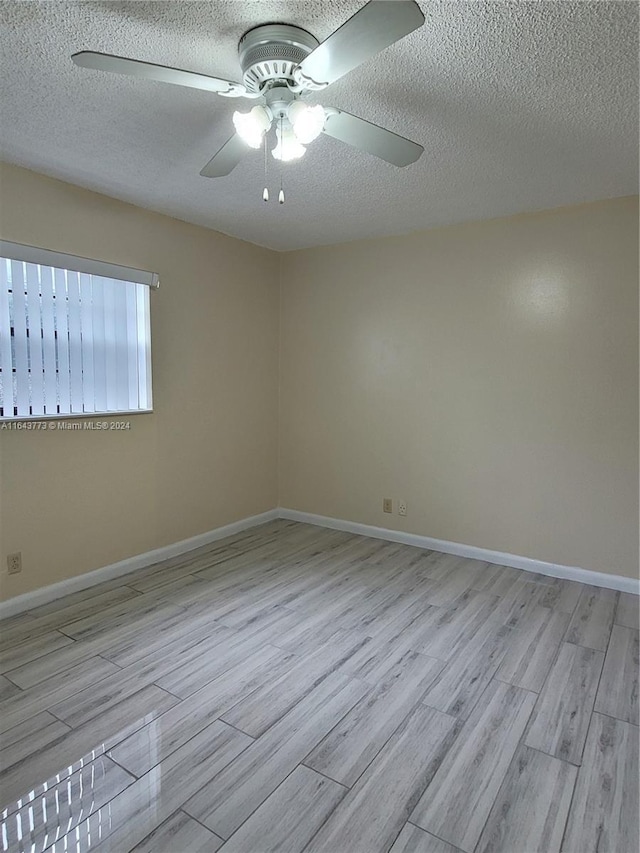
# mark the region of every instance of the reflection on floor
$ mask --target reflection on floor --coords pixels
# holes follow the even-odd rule
[[[554,851],[629,853],[638,849],[638,602],[635,596],[293,522],[277,521],[36,609],[2,624],[0,651],[0,742],[3,851],[82,853],[87,850],[252,853],[422,853]]]

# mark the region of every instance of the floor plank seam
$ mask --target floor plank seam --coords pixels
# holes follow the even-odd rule
[[[111,750],[108,750],[105,754],[108,759],[114,764],[118,766],[124,773],[131,777],[131,782],[128,784],[132,784],[142,777],[132,771],[128,769],[121,764],[109,754]]]
[[[565,851],[565,841],[569,824],[569,820],[574,804],[578,788],[579,778],[582,767],[578,767],[578,770],[571,795],[569,807],[567,811],[567,815],[564,823],[561,841],[559,849],[561,851]],[[594,716],[592,714],[590,721],[590,726]]]
[[[430,831],[429,834],[446,844],[452,847],[457,851],[460,850],[460,853],[464,853],[459,848],[437,835]],[[406,825],[409,825],[421,831],[426,833],[428,831],[421,829],[423,828],[409,819],[406,821]],[[514,853],[514,851],[505,851],[505,853]]]
[[[183,806],[179,806],[173,813],[174,815],[179,812],[181,813],[191,820],[194,820],[200,826],[215,837],[215,838],[220,840],[222,844],[225,843],[225,839],[222,838],[215,833],[211,830],[203,823],[194,816],[189,814],[184,810]],[[186,853],[186,851],[179,851],[179,853]]]
[[[24,691],[24,688],[22,688],[12,680],[11,675],[11,671],[6,671],[8,672],[3,673],[4,678],[12,684],[17,689],[22,692]]]
[[[100,652],[95,654],[94,656],[106,661],[114,666],[118,667],[119,670],[123,670],[125,667],[122,666],[115,661],[107,657],[104,653]]]
[[[345,789],[345,792],[350,790],[356,782],[349,786],[335,779],[324,772],[320,771],[313,767],[305,763],[307,755],[296,767],[304,767],[309,770],[323,777],[329,781],[340,786]]]
[[[629,726],[640,731],[640,726],[621,717],[616,717],[615,715],[598,710],[597,711],[593,710],[592,717],[595,712],[600,715],[609,719],[624,723],[624,724]]]
[[[236,726],[230,723],[221,716],[216,718],[225,725],[233,729],[243,735],[251,738],[253,742],[259,741],[259,737],[252,736],[252,735]]]

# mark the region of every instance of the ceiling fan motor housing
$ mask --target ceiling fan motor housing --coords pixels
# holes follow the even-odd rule
[[[239,44],[239,59],[243,74],[243,83],[249,92],[260,93],[268,82],[278,80],[284,80],[295,86],[293,71],[319,43],[315,37],[301,28],[285,24],[267,24],[252,29],[243,35]]]

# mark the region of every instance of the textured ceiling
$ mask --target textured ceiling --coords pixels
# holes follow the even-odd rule
[[[242,32],[260,23],[278,21],[299,24],[323,40],[363,4],[360,0],[228,2],[52,2],[3,2],[0,59],[0,151],[2,159],[164,213],[279,250],[399,233],[434,226],[635,193],[638,187],[638,5],[630,2],[420,2],[427,24],[323,92],[317,99],[369,119],[422,143],[426,152],[416,164],[401,170],[323,136],[311,145],[303,159],[283,167],[287,204],[262,203],[263,157],[255,151],[228,177],[214,180],[198,176],[201,168],[232,132],[231,112],[252,102],[226,99],[213,94],[76,68],[69,55],[83,49],[107,52],[239,80],[236,47]],[[269,184],[278,188],[278,165],[270,158]]]

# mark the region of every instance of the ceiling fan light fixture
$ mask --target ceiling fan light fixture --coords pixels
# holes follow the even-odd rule
[[[243,33],[238,48],[243,83],[236,82],[209,75],[111,54],[82,50],[72,55],[73,62],[80,67],[215,93],[221,96],[257,99],[249,112],[236,111],[233,115],[235,132],[220,148],[200,172],[203,177],[218,178],[229,175],[247,153],[247,148],[259,149],[264,142],[267,157],[267,136],[274,122],[280,126],[273,157],[281,162],[295,160],[303,156],[307,145],[322,133],[401,168],[413,163],[425,152],[421,145],[373,123],[332,107],[311,106],[302,99],[309,93],[322,90],[425,24],[424,14],[415,0],[398,0],[387,2],[368,1],[321,43],[310,33],[298,26],[286,23],[259,24]]]
[[[271,114],[265,106],[257,105],[252,108],[247,114],[236,110],[233,114],[233,123],[238,134],[245,143],[252,148],[257,149],[261,147],[264,134],[270,129],[272,120]]]
[[[317,138],[323,130],[326,118],[325,109],[320,105],[310,106],[300,101],[294,101],[288,108],[288,117],[292,125],[295,136],[300,143],[304,144],[308,144]]]
[[[306,149],[296,137],[293,128],[289,122],[285,120],[287,122],[276,126],[277,143],[272,152],[274,158],[283,162],[287,162],[299,159],[304,155]]]

